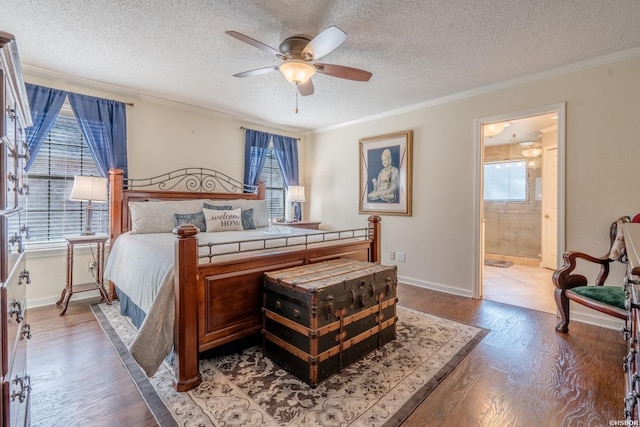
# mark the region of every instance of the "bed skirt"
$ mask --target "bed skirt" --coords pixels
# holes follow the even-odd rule
[[[117,293],[120,304],[120,311],[122,315],[130,318],[136,329],[139,329],[143,322],[147,314],[140,308],[121,290],[116,286]]]

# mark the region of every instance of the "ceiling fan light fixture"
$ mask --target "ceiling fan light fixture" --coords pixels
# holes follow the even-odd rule
[[[289,60],[282,63],[279,67],[280,72],[282,73],[286,80],[293,84],[299,85],[304,84],[315,74],[316,70],[314,66],[306,62],[299,60]]]

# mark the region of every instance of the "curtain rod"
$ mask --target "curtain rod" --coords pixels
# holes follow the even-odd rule
[[[130,102],[124,102],[107,98],[94,96],[95,95],[90,95],[74,92],[72,92],[60,89],[50,88],[56,90],[67,93],[75,93],[79,95],[100,99],[104,99],[105,100],[119,102],[124,104],[127,106],[134,107],[134,103]],[[26,85],[28,85],[46,88],[48,87],[32,83],[26,82],[25,82]],[[65,102],[65,103],[68,102],[68,98]]]
[[[239,128],[243,131],[247,130],[249,128],[246,128],[242,126]],[[300,138],[294,138],[298,141],[299,141],[302,139]]]

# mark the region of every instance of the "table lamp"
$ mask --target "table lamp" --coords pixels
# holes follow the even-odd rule
[[[288,186],[288,192],[289,200],[292,204],[292,221],[301,221],[302,217],[300,203],[305,201],[305,197],[304,186]]]
[[[88,202],[86,206],[86,223],[84,231],[80,234],[87,236],[96,234],[91,230],[91,226],[93,213],[93,207],[92,202],[99,203],[107,203],[107,178],[90,176],[74,176],[74,183],[71,191],[70,200],[77,201],[84,201]]]

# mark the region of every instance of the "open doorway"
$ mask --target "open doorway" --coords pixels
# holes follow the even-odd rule
[[[548,312],[555,313],[551,275],[558,264],[559,248],[564,247],[564,228],[562,183],[564,178],[563,158],[564,148],[564,104],[479,120],[480,147],[478,161],[480,183],[478,196],[479,207],[478,276],[477,287],[474,293],[477,297]]]

